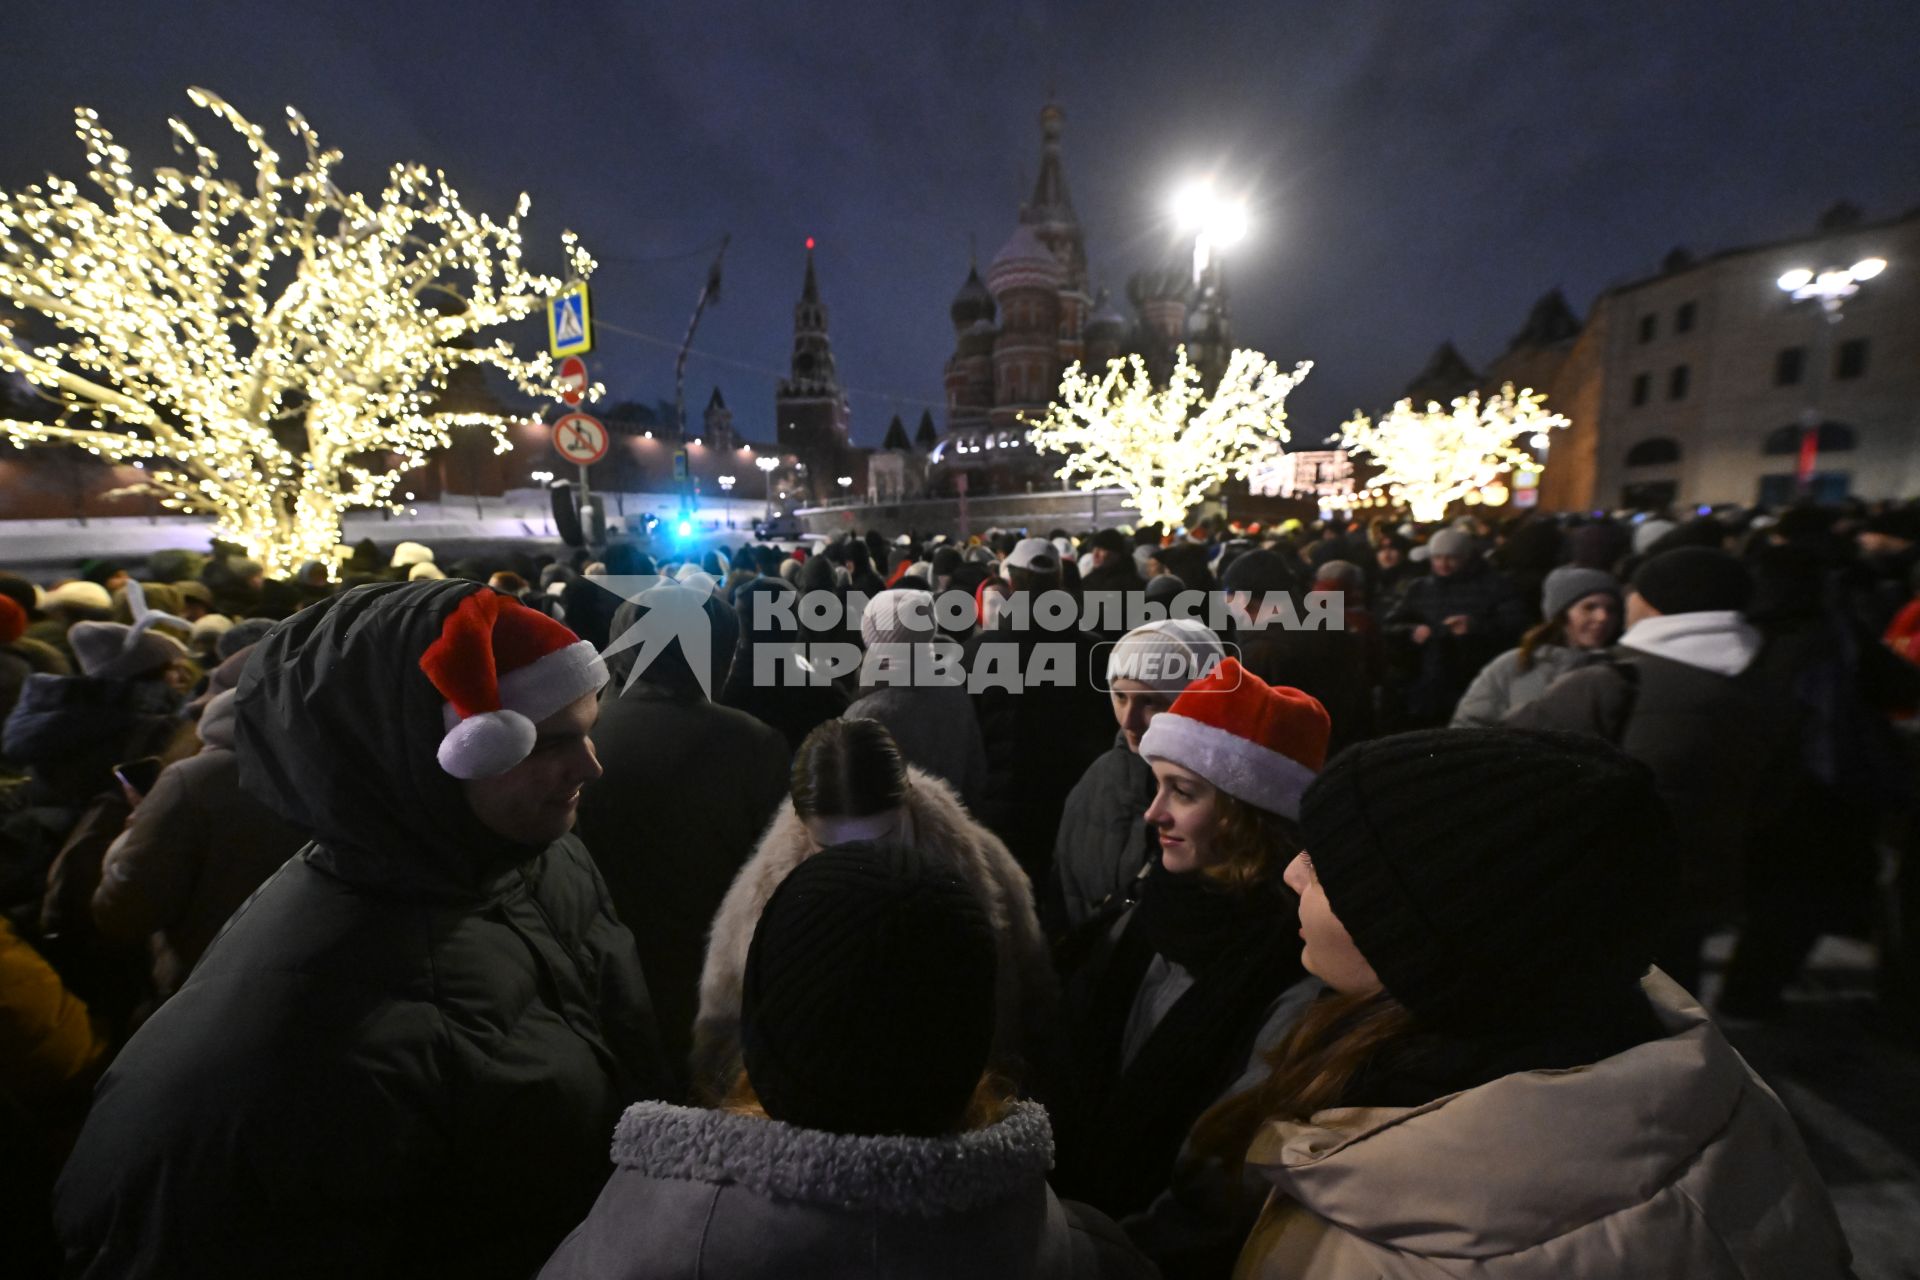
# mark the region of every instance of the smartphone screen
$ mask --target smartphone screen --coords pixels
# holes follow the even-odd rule
[[[150,756],[116,765],[113,770],[114,776],[138,794],[144,796],[149,792],[162,767],[159,757]]]

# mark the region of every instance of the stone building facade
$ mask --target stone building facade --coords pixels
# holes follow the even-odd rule
[[[1920,208],[1888,221],[1867,222],[1848,206],[1836,206],[1812,234],[1697,258],[1677,249],[1657,273],[1606,290],[1581,321],[1557,290],[1543,297],[1504,353],[1478,370],[1446,343],[1408,386],[1407,395],[1444,402],[1472,388],[1491,391],[1508,382],[1546,393],[1548,407],[1568,418],[1571,426],[1553,433],[1536,502],[1542,510],[1644,509],[1728,504],[1780,506],[1804,494],[1823,501],[1920,497]],[[1868,257],[1887,261],[1884,273],[1864,283],[1830,324],[1815,303],[1795,303],[1776,283],[1791,268],[1847,267]]]
[[[1666,272],[1610,290],[1595,308],[1606,312],[1606,333],[1600,341],[1595,505],[1782,504],[1803,490],[1820,500],[1905,498],[1920,495],[1920,208],[1890,221],[1867,223],[1842,206],[1829,214],[1816,234],[1717,254],[1698,262],[1670,258]],[[1788,269],[1842,267],[1877,256],[1890,265],[1843,304],[1837,324],[1826,321],[1817,304],[1796,303],[1775,283]]]

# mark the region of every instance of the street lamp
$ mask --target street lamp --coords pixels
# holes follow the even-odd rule
[[[1847,268],[1829,267],[1816,271],[1803,267],[1791,269],[1779,276],[1775,284],[1797,302],[1818,302],[1819,310],[1807,379],[1807,403],[1800,413],[1801,437],[1796,469],[1796,489],[1804,495],[1812,484],[1824,416],[1820,405],[1824,379],[1831,356],[1831,331],[1843,317],[1844,303],[1859,292],[1860,283],[1878,276],[1888,266],[1884,259],[1869,256]]]
[[[841,476],[837,478],[837,483],[842,491],[842,500],[845,501],[850,497],[850,490],[853,483],[853,477],[849,476]]]
[[[766,503],[765,518],[770,520],[772,516],[772,495],[771,482],[772,473],[780,466],[777,457],[761,456],[756,459],[755,466],[762,471],[766,481]]]
[[[736,482],[736,477],[729,475],[721,475],[717,477],[717,481],[723,491],[723,507],[728,528],[734,528],[731,512],[730,499],[732,490]]]
[[[1245,197],[1226,198],[1217,192],[1210,177],[1188,183],[1176,193],[1171,206],[1175,224],[1181,231],[1195,235],[1193,278],[1195,285],[1200,282],[1216,250],[1230,247],[1244,238],[1250,229],[1249,209]]]

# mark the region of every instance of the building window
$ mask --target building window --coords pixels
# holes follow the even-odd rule
[[[1801,449],[1804,429],[1799,423],[1774,429],[1767,434],[1763,443],[1763,454],[1767,456],[1783,456],[1798,455]],[[1857,437],[1853,429],[1844,423],[1826,421],[1819,428],[1817,450],[1822,453],[1851,451],[1856,447]]]
[[[1657,334],[1657,315],[1649,314],[1641,318],[1639,326],[1639,342],[1643,344],[1651,342]]]
[[[1631,403],[1635,406],[1641,406],[1647,402],[1650,392],[1650,374],[1643,373],[1635,376],[1632,384]]]
[[[1625,465],[1630,468],[1679,463],[1681,456],[1681,447],[1673,438],[1657,437],[1643,440],[1632,446],[1625,457]]]
[[[1783,348],[1777,353],[1774,368],[1774,386],[1790,386],[1799,384],[1803,377],[1806,348],[1799,346]]]
[[[1676,312],[1674,326],[1676,333],[1687,333],[1693,328],[1696,316],[1696,304],[1690,301],[1680,305]]]
[[[1835,354],[1834,379],[1856,379],[1865,376],[1868,363],[1869,341],[1863,337],[1842,343]]]
[[[1668,400],[1676,401],[1686,399],[1690,381],[1690,367],[1686,365],[1677,365],[1670,370],[1667,387]]]

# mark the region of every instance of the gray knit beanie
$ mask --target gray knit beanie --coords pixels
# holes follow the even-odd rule
[[[1610,595],[1618,602],[1621,595],[1620,585],[1611,575],[1601,570],[1574,566],[1562,566],[1551,571],[1545,578],[1542,597],[1542,616],[1550,622],[1576,602],[1589,595],[1603,593]]]

